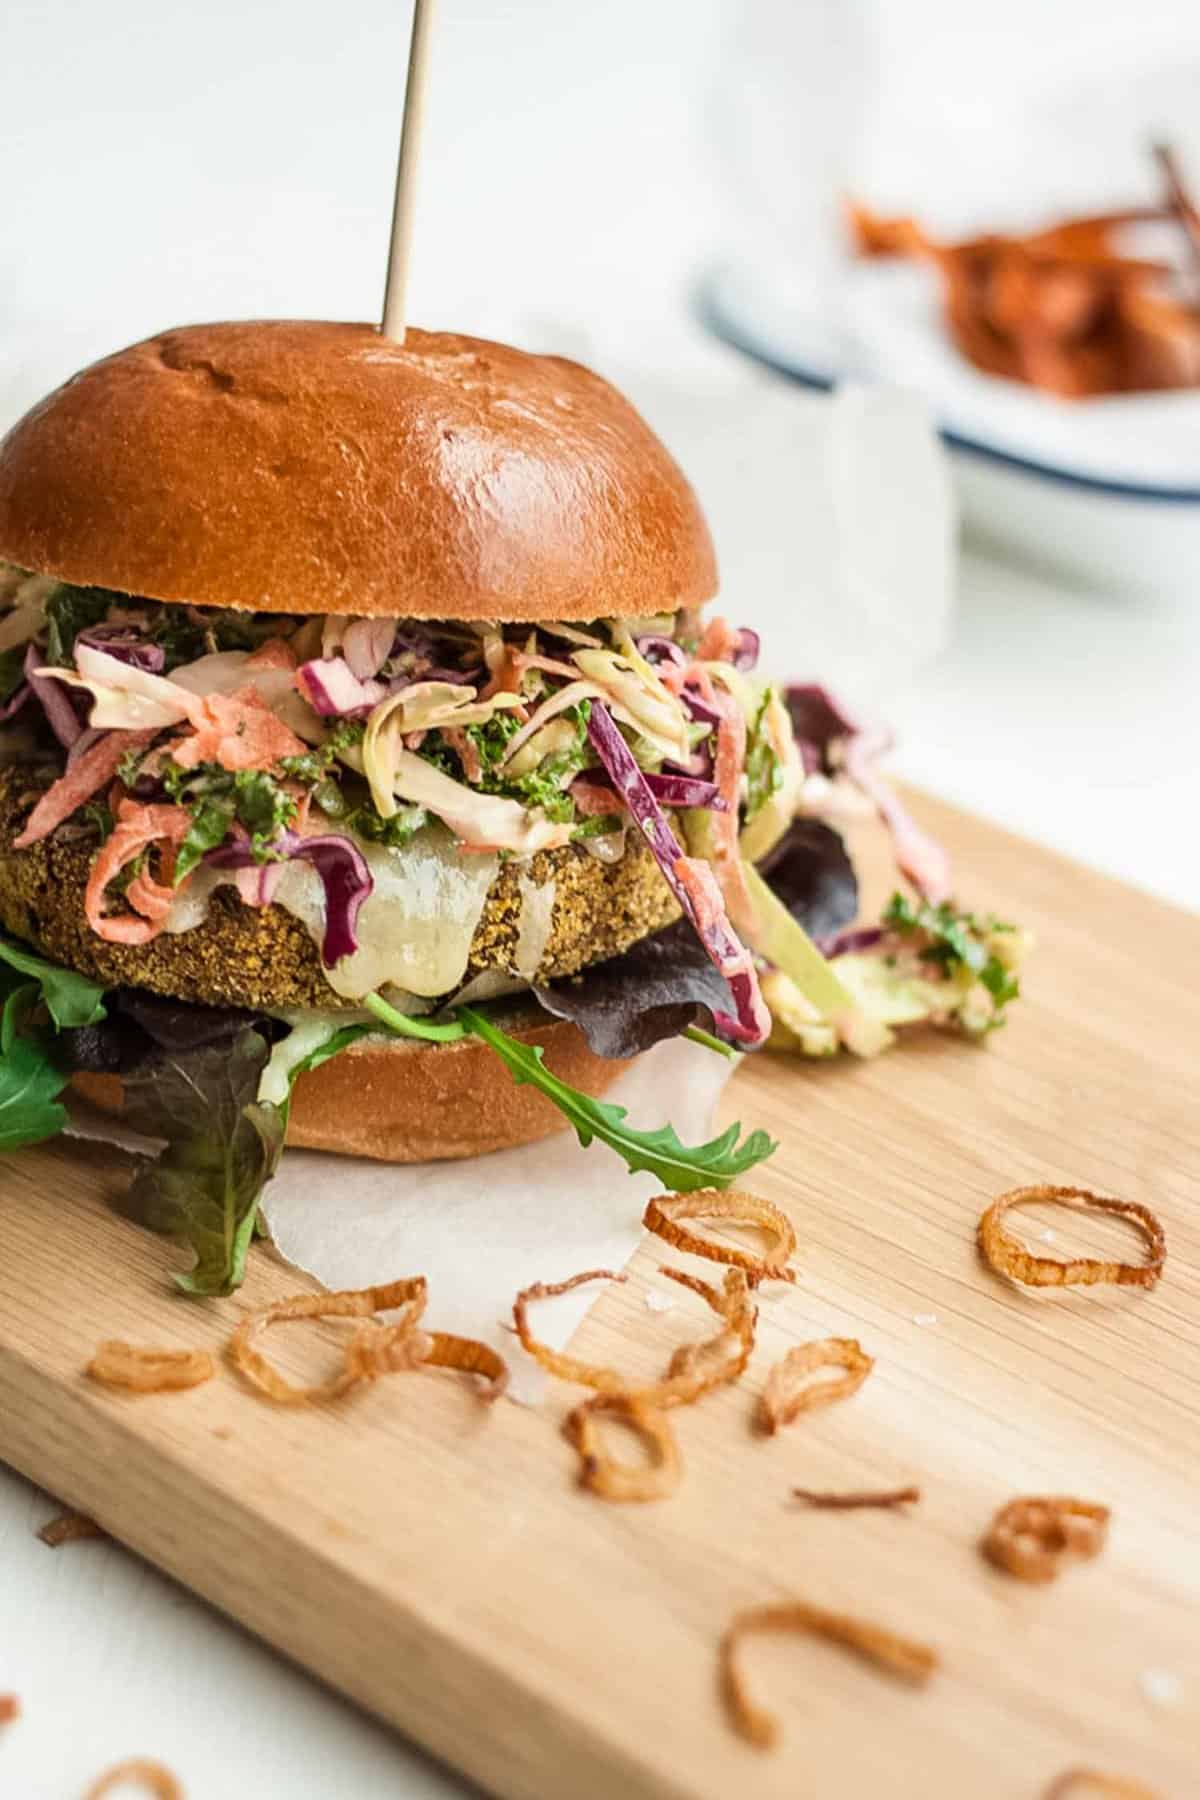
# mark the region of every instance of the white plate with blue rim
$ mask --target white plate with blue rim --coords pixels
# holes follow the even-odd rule
[[[831,388],[844,378],[881,380],[922,393],[951,454],[966,525],[974,537],[1071,581],[1121,594],[1172,599],[1200,595],[1200,390],[1063,401],[1016,383],[981,375],[959,355],[941,325],[936,288],[926,269],[883,263],[863,264],[847,272],[838,307],[841,325],[815,319],[811,306],[774,271],[739,264],[711,269],[698,288],[697,309],[703,324],[719,339],[781,376],[812,388]]]

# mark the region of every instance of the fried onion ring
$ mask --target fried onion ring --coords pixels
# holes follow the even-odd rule
[[[1056,1579],[1063,1559],[1069,1556],[1088,1561],[1098,1555],[1105,1545],[1110,1514],[1109,1507],[1069,1497],[1017,1497],[998,1510],[980,1547],[982,1552],[995,1566],[1023,1580],[1038,1584]]]
[[[495,1349],[479,1341],[437,1331],[431,1334],[417,1334],[427,1337],[427,1348],[421,1360],[422,1366],[447,1368],[480,1377],[484,1384],[479,1396],[487,1403],[495,1401],[507,1388],[510,1376],[508,1365]]]
[[[1160,1279],[1166,1258],[1165,1236],[1160,1222],[1150,1209],[1136,1202],[1100,1196],[1084,1188],[1043,1184],[1012,1189],[995,1200],[978,1220],[977,1239],[980,1253],[994,1272],[1027,1286],[1062,1286],[1110,1283],[1152,1289]],[[1142,1265],[1083,1257],[1065,1262],[1031,1253],[1006,1228],[1002,1218],[1011,1208],[1040,1201],[1059,1204],[1079,1210],[1093,1210],[1125,1219],[1143,1234],[1149,1247],[1149,1260]]]
[[[792,1496],[814,1508],[830,1510],[851,1510],[863,1508],[893,1509],[921,1501],[921,1489],[913,1485],[892,1490],[873,1491],[826,1492],[797,1487],[792,1488]]]
[[[691,1404],[716,1387],[737,1380],[746,1367],[754,1346],[757,1311],[750,1298],[748,1277],[739,1267],[727,1270],[723,1294],[699,1278],[664,1266],[661,1272],[701,1295],[725,1325],[715,1338],[677,1348],[665,1377],[652,1385],[638,1389],[616,1371],[554,1350],[533,1337],[527,1318],[530,1301],[562,1294],[585,1282],[600,1279],[626,1279],[607,1270],[588,1271],[559,1283],[536,1283],[518,1293],[513,1308],[514,1326],[523,1348],[549,1373],[594,1389],[597,1393],[634,1401],[653,1410]]]
[[[659,1272],[700,1294],[725,1322],[724,1329],[711,1339],[679,1346],[672,1355],[665,1378],[637,1396],[651,1406],[666,1407],[692,1404],[710,1390],[738,1381],[747,1366],[755,1345],[757,1309],[751,1300],[749,1281],[744,1271],[735,1267],[726,1271],[723,1294],[696,1277],[664,1265]]]
[[[528,1322],[528,1305],[533,1301],[558,1296],[590,1281],[603,1280],[625,1281],[625,1276],[610,1270],[597,1269],[583,1272],[558,1283],[537,1282],[518,1292],[513,1304],[514,1328],[523,1348],[548,1372],[564,1380],[575,1382],[602,1392],[623,1393],[628,1385],[616,1371],[585,1363],[580,1359],[554,1350],[534,1337]]]
[[[642,1502],[665,1498],[676,1490],[682,1477],[682,1463],[676,1441],[665,1416],[638,1394],[605,1392],[594,1395],[573,1409],[564,1422],[563,1433],[578,1451],[581,1459],[579,1477],[581,1484],[603,1498],[618,1502]],[[609,1413],[628,1426],[649,1448],[652,1460],[648,1466],[637,1468],[618,1462],[605,1448],[595,1418],[601,1412]]]
[[[90,1517],[75,1511],[66,1511],[56,1516],[39,1529],[37,1536],[41,1542],[54,1550],[66,1543],[83,1540],[107,1538],[108,1534]]]
[[[425,1334],[416,1330],[426,1305],[427,1287],[423,1275],[364,1289],[290,1296],[242,1319],[229,1340],[228,1353],[235,1367],[250,1384],[278,1404],[297,1405],[338,1398],[355,1387],[388,1372],[419,1367],[429,1344]],[[289,1320],[329,1317],[358,1317],[365,1323],[346,1346],[342,1369],[317,1386],[299,1387],[287,1381],[255,1347],[255,1339],[270,1326]],[[396,1325],[382,1326],[372,1315],[404,1307],[406,1316]]]
[[[198,1349],[159,1349],[140,1346],[117,1340],[102,1341],[86,1368],[86,1375],[99,1383],[139,1393],[185,1390],[211,1380],[215,1373],[215,1363],[209,1352]]]
[[[760,1430],[772,1434],[782,1425],[788,1424],[803,1412],[823,1407],[857,1391],[874,1367],[874,1359],[865,1353],[856,1339],[829,1338],[794,1346],[769,1372],[759,1402],[756,1420]],[[820,1367],[840,1367],[846,1371],[842,1377],[828,1381],[806,1383],[805,1377]]]
[[[734,1728],[752,1744],[763,1749],[771,1747],[778,1737],[778,1720],[751,1700],[737,1655],[742,1638],[751,1634],[793,1632],[814,1634],[854,1650],[881,1668],[917,1685],[924,1685],[939,1666],[939,1657],[933,1649],[870,1623],[821,1609],[797,1600],[750,1609],[736,1615],[722,1637],[719,1654],[723,1690]]]
[[[135,1758],[124,1762],[101,1775],[86,1792],[85,1800],[101,1800],[122,1785],[138,1783],[154,1800],[185,1800],[184,1790],[174,1775],[163,1764],[149,1759]]]
[[[1044,1800],[1071,1800],[1077,1795],[1083,1800],[1088,1796],[1104,1796],[1111,1800],[1160,1800],[1157,1793],[1138,1782],[1112,1776],[1090,1768],[1080,1767],[1066,1771],[1055,1779],[1045,1792]]]
[[[765,1278],[794,1282],[796,1273],[787,1264],[797,1248],[795,1230],[786,1214],[772,1203],[740,1190],[704,1189],[689,1193],[657,1196],[648,1203],[642,1221],[644,1227],[678,1250],[742,1269],[753,1286]],[[680,1219],[721,1219],[760,1230],[776,1239],[772,1249],[759,1258],[738,1247],[720,1243],[680,1226]]]

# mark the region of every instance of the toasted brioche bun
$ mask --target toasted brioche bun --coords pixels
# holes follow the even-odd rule
[[[292,1094],[287,1145],[397,1163],[411,1163],[473,1156],[534,1142],[568,1128],[562,1115],[536,1088],[516,1085],[506,1067],[488,1046],[474,1038],[447,1044],[363,1041],[298,1078]],[[543,1047],[547,1066],[560,1079],[596,1098],[606,1092],[629,1063],[594,1056],[577,1027],[527,1006],[496,1018],[519,1042]],[[98,1110],[118,1117],[123,1109],[123,1085],[118,1075],[77,1073],[71,1085]]]
[[[210,324],[169,331],[91,365],[32,409],[0,443],[0,558],[33,572],[164,601],[246,610],[519,621],[635,616],[702,604],[716,589],[713,546],[695,495],[673,459],[631,406],[605,380],[574,363],[464,336],[410,330],[401,346],[368,325],[303,321]]]

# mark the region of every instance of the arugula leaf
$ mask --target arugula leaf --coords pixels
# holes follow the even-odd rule
[[[209,1045],[183,1055],[163,1052],[125,1076],[126,1120],[136,1130],[168,1141],[159,1159],[141,1161],[123,1208],[141,1223],[186,1240],[196,1254],[194,1269],[174,1279],[190,1295],[230,1294],[242,1281],[262,1190],[275,1172],[284,1141],[285,1111],[257,1101],[258,1086],[269,1052],[265,1038],[249,1027],[229,1045]]]
[[[0,962],[22,974],[32,977],[39,985],[41,997],[56,1027],[66,1029],[95,1024],[104,1017],[103,998],[104,988],[72,970],[62,968],[44,959],[31,950],[4,937],[0,937]]]
[[[0,1151],[9,1151],[46,1140],[60,1134],[67,1121],[67,1114],[58,1097],[66,1083],[66,1077],[53,1067],[40,1044],[33,1038],[13,1036],[0,1059]],[[17,994],[26,990],[17,989],[5,1005],[5,1026],[7,1031],[9,1019],[9,1006]]]
[[[541,1047],[520,1044],[471,1007],[459,1007],[456,1017],[472,1032],[492,1048],[509,1069],[518,1085],[533,1084],[557,1106],[574,1128],[585,1149],[595,1138],[611,1146],[623,1159],[630,1172],[648,1171],[672,1191],[687,1192],[713,1186],[724,1186],[773,1153],[777,1146],[764,1131],[756,1130],[739,1143],[740,1126],[737,1122],[707,1144],[691,1147],[683,1145],[670,1124],[653,1131],[639,1131],[626,1124],[625,1108],[593,1099],[558,1079],[545,1066]]]

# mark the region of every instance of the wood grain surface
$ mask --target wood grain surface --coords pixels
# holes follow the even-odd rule
[[[728,1092],[726,1115],[772,1130],[782,1147],[752,1186],[789,1210],[799,1232],[798,1285],[763,1290],[758,1352],[743,1383],[673,1416],[687,1471],[678,1495],[650,1506],[609,1506],[575,1487],[573,1455],[555,1427],[579,1391],[555,1384],[542,1409],[484,1408],[454,1376],[397,1376],[334,1407],[294,1412],[257,1402],[229,1371],[193,1392],[138,1399],[97,1389],[80,1372],[101,1337],[218,1349],[244,1311],[306,1284],[263,1248],[236,1298],[200,1305],[172,1297],[166,1279],[178,1253],[106,1209],[123,1159],[90,1146],[43,1148],[0,1162],[0,1457],[96,1518],[117,1537],[493,1791],[506,1796],[806,1796],[1034,1800],[1060,1771],[1082,1763],[1141,1780],[1172,1800],[1200,1792],[1200,1554],[1195,1547],[1200,1446],[1200,1135],[1196,1106],[1200,923],[930,801],[919,811],[954,849],[964,898],[979,895],[1038,934],[1025,998],[987,1050],[928,1035],[871,1065],[748,1059]],[[1086,1183],[1152,1205],[1167,1227],[1168,1264],[1156,1291],[1019,1292],[980,1266],[973,1246],[977,1215],[1002,1188],[1039,1180]],[[744,1661],[757,1698],[780,1715],[781,1745],[764,1755],[731,1734],[718,1699],[715,1646],[733,1611],[791,1595],[870,1619],[937,1646],[944,1666],[924,1692],[896,1683],[831,1645],[792,1638],[750,1643]],[[1017,1493],[1072,1493],[1113,1507],[1108,1549],[1047,1587],[1025,1586],[985,1565],[976,1546],[995,1508]],[[605,1290],[572,1347],[642,1376],[657,1372],[674,1344],[710,1332],[700,1303],[656,1274],[663,1246],[642,1246],[623,1285]],[[860,1393],[765,1440],[751,1431],[753,1403],[769,1365],[792,1344],[823,1335],[858,1336],[877,1364]],[[892,1487],[915,1480],[924,1499],[902,1513],[819,1513],[789,1499],[791,1488]],[[1046,1210],[1028,1216],[1029,1241],[1051,1229],[1055,1252],[1108,1244],[1137,1253],[1125,1229]],[[279,1335],[280,1362],[298,1369],[335,1353],[329,1340]],[[674,1302],[664,1313],[645,1304],[652,1287]]]

